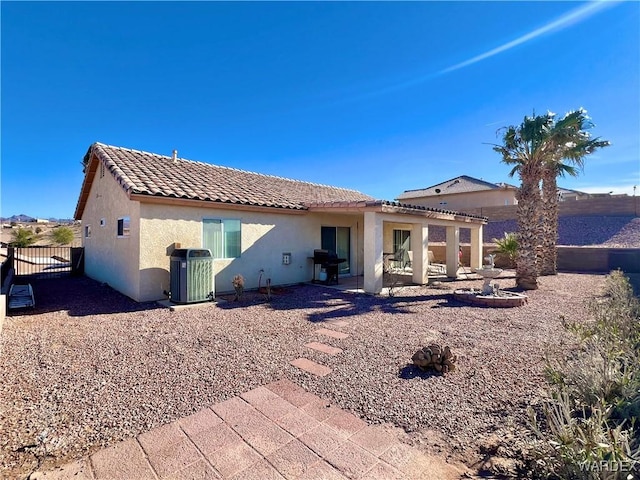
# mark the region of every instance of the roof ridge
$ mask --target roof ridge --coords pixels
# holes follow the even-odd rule
[[[415,192],[419,191],[423,191],[431,189],[440,185],[446,184],[461,179],[465,179],[474,182],[480,182],[488,186],[496,187],[497,185],[496,183],[488,182],[488,181],[467,175],[460,175],[450,179],[439,182],[430,186],[421,188],[405,190],[403,193]]]
[[[124,147],[101,143],[103,142],[95,142],[93,145],[127,151],[130,152],[156,156],[170,159],[173,157],[162,155],[157,153]]]

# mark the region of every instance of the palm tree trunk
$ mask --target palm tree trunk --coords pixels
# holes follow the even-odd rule
[[[542,229],[542,243],[540,269],[540,275],[557,275],[557,255],[558,221],[557,173],[554,168],[546,167],[543,172],[542,191],[542,219],[541,223]]]
[[[536,249],[539,237],[539,223],[540,201],[539,178],[538,169],[531,165],[523,168],[520,173],[522,183],[516,195],[518,202],[517,217],[519,229],[518,234],[518,254],[516,260],[516,285],[525,290],[533,290],[538,288],[537,280],[538,272],[536,258]]]

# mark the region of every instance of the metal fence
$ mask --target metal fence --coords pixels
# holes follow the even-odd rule
[[[13,261],[14,250],[1,247],[2,259],[2,264],[0,270],[0,278],[1,276],[0,284],[0,288],[4,288],[6,287],[5,283],[11,272],[14,264]]]
[[[52,278],[74,274],[80,274],[83,272],[84,262],[83,248],[69,247],[29,247],[11,248],[10,246],[8,256],[13,256],[13,266],[16,277],[20,277],[31,276],[39,278]]]

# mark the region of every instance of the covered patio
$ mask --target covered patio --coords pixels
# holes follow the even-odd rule
[[[459,266],[460,228],[470,228],[470,269],[482,267],[482,235],[483,227],[487,222],[487,217],[386,201],[346,202],[319,203],[308,205],[309,212],[345,214],[359,216],[362,220],[362,234],[356,235],[356,242],[363,242],[356,246],[356,252],[362,252],[362,262],[355,262],[358,266],[355,273],[363,275],[363,288],[366,293],[379,294],[384,288],[385,256],[389,254],[395,255],[401,248],[406,251],[410,264],[411,279],[414,284],[423,285],[428,284],[430,268],[429,253],[429,226],[446,227],[446,259],[443,273],[450,278],[456,278]],[[401,236],[397,232],[404,232]]]

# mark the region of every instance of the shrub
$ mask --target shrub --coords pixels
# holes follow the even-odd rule
[[[27,247],[33,244],[37,241],[37,237],[35,235],[31,230],[23,228],[19,228],[13,231],[13,239],[10,243],[11,246],[16,247]]]
[[[243,276],[239,274],[238,274],[234,276],[232,280],[232,284],[235,290],[235,300],[240,300],[244,292],[244,287],[245,281]]]
[[[576,336],[580,343],[580,350],[564,357],[561,362],[547,362],[546,374],[550,384],[547,398],[542,402],[542,424],[534,412],[530,410],[531,426],[538,439],[532,451],[536,461],[534,471],[541,476],[560,479],[585,478],[604,479],[633,478],[640,470],[640,426],[636,422],[640,415],[640,302],[634,295],[628,280],[620,271],[614,271],[607,277],[604,295],[593,300],[588,306],[592,319],[583,323],[565,323],[565,327]]]
[[[517,237],[515,233],[509,233],[505,232],[504,237],[500,239],[494,238],[493,241],[497,246],[496,252],[500,255],[507,258],[509,263],[509,267],[514,267],[516,261],[518,249],[518,244]]]
[[[72,229],[63,225],[52,230],[51,235],[54,242],[58,244],[63,245],[70,244],[74,239],[74,233]]]

